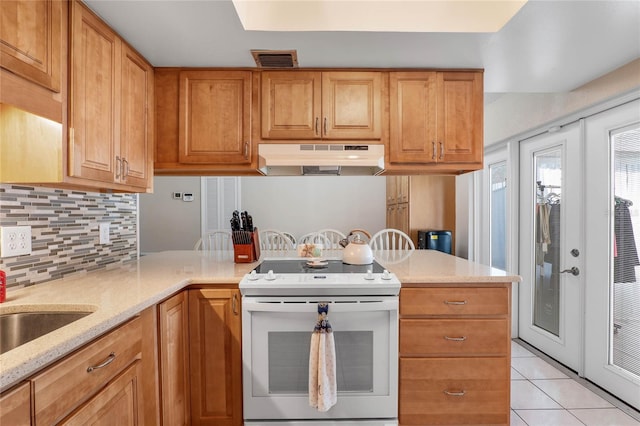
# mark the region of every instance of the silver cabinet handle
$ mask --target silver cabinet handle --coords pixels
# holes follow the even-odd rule
[[[128,177],[130,169],[129,168],[129,162],[124,158],[122,158],[122,163],[123,167],[122,178],[124,179]]]
[[[432,144],[433,150],[432,159],[435,160],[437,159],[437,151],[436,144],[435,140]]]
[[[245,159],[248,159],[249,157],[249,142],[245,142],[244,149],[244,155]]]
[[[460,397],[464,396],[466,392],[464,390],[458,391],[452,391],[444,390],[444,392],[446,395]]]
[[[466,300],[460,301],[451,301],[445,300],[444,303],[450,305],[466,305],[467,303],[467,301]]]
[[[102,363],[95,366],[92,366],[88,367],[86,371],[89,373],[93,372],[95,370],[100,369],[105,367],[111,363],[115,360],[116,356],[115,352],[111,352],[106,359]]]
[[[121,158],[118,156],[116,156],[116,179],[120,179],[122,164]]]
[[[453,341],[465,341],[467,337],[465,336],[458,337],[454,337],[444,336],[445,341],[446,340]]]
[[[438,143],[440,144],[440,160],[443,160],[444,158],[444,146],[443,142]]]
[[[234,315],[238,315],[237,306],[237,294],[234,294],[232,298],[232,311]]]

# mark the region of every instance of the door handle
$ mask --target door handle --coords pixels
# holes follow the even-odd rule
[[[575,276],[577,276],[581,273],[580,272],[579,268],[578,268],[574,266],[573,268],[563,270],[559,273],[569,273]]]

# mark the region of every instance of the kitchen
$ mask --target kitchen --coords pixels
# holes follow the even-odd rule
[[[69,216],[42,228],[56,228],[64,223],[77,222],[79,217],[86,220],[86,224],[76,224],[76,229],[63,229],[59,244],[54,237],[38,234],[34,241],[39,260],[34,261],[35,267],[31,267],[32,262],[26,262],[22,265],[14,266],[20,271],[17,275],[11,274],[14,279],[10,284],[43,281],[42,275],[70,272],[84,267],[74,264],[74,255],[68,256],[67,253],[75,250],[86,251],[88,260],[92,263],[91,269],[105,263],[127,260],[136,256],[137,244],[135,230],[138,217],[134,214],[123,213],[122,204],[125,212],[135,209],[136,202],[125,195],[94,195],[90,192],[86,195],[81,191],[56,191],[47,189],[48,186],[35,188],[25,187],[16,188],[3,185],[3,189],[10,194],[12,199],[3,198],[3,205],[16,205],[15,210],[23,210],[19,201],[23,197],[27,199],[36,197],[42,200],[49,200],[51,211],[43,212],[40,218],[44,222],[48,216],[59,215],[60,205],[78,205]],[[607,79],[596,81],[593,88],[566,95],[569,110],[574,109],[577,102],[579,106],[584,107],[599,100],[626,91],[638,85],[633,63],[626,68],[610,75],[608,81],[615,81],[603,86],[597,83],[607,83]],[[492,121],[492,105],[497,109],[504,105],[497,101],[498,105],[491,104],[485,107],[485,129],[492,137],[485,136],[485,140],[500,140],[508,136],[510,130],[514,134],[533,126],[553,119],[553,116],[543,116],[552,112],[544,108],[535,108],[537,116],[527,115],[527,119],[512,120],[508,121],[515,128],[508,129],[499,121]],[[456,228],[459,244],[463,243],[462,248],[456,248],[456,254],[472,258],[474,254],[474,246],[465,241],[465,226],[469,226],[470,213],[466,212],[464,207],[471,203],[470,175],[463,175],[456,178],[458,184],[456,190],[457,210]],[[93,251],[98,231],[96,222],[107,221],[112,223],[110,235],[115,246],[116,256],[104,250]],[[20,217],[20,212],[11,211],[7,213],[3,210],[3,224],[7,217]],[[531,96],[539,102],[544,102],[544,96]],[[39,273],[40,277],[33,278],[29,275]],[[94,198],[84,203],[84,198]],[[48,254],[49,250],[53,252],[54,256]],[[176,190],[185,191],[177,186]],[[539,123],[529,120],[541,120]],[[144,223],[144,217],[139,218]]]

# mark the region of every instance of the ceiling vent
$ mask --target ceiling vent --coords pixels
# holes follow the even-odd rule
[[[250,50],[259,69],[260,68],[274,68],[285,69],[298,68],[297,54],[296,50]]]

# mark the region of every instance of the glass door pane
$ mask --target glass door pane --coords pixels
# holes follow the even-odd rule
[[[640,127],[636,126],[612,134],[613,164],[613,215],[612,219],[614,232],[610,252],[612,257],[610,274],[612,278],[610,288],[612,314],[610,332],[610,363],[640,377],[640,277],[637,236],[640,229]]]
[[[559,337],[559,315],[561,303],[560,280],[560,205],[562,185],[562,148],[556,148],[534,153],[536,184],[536,198],[534,219],[535,225],[535,267],[533,324]]]
[[[500,269],[506,270],[506,242],[507,208],[506,200],[507,188],[507,162],[502,162],[490,165],[489,169],[490,177],[490,233],[490,251],[491,253],[490,266]]]

